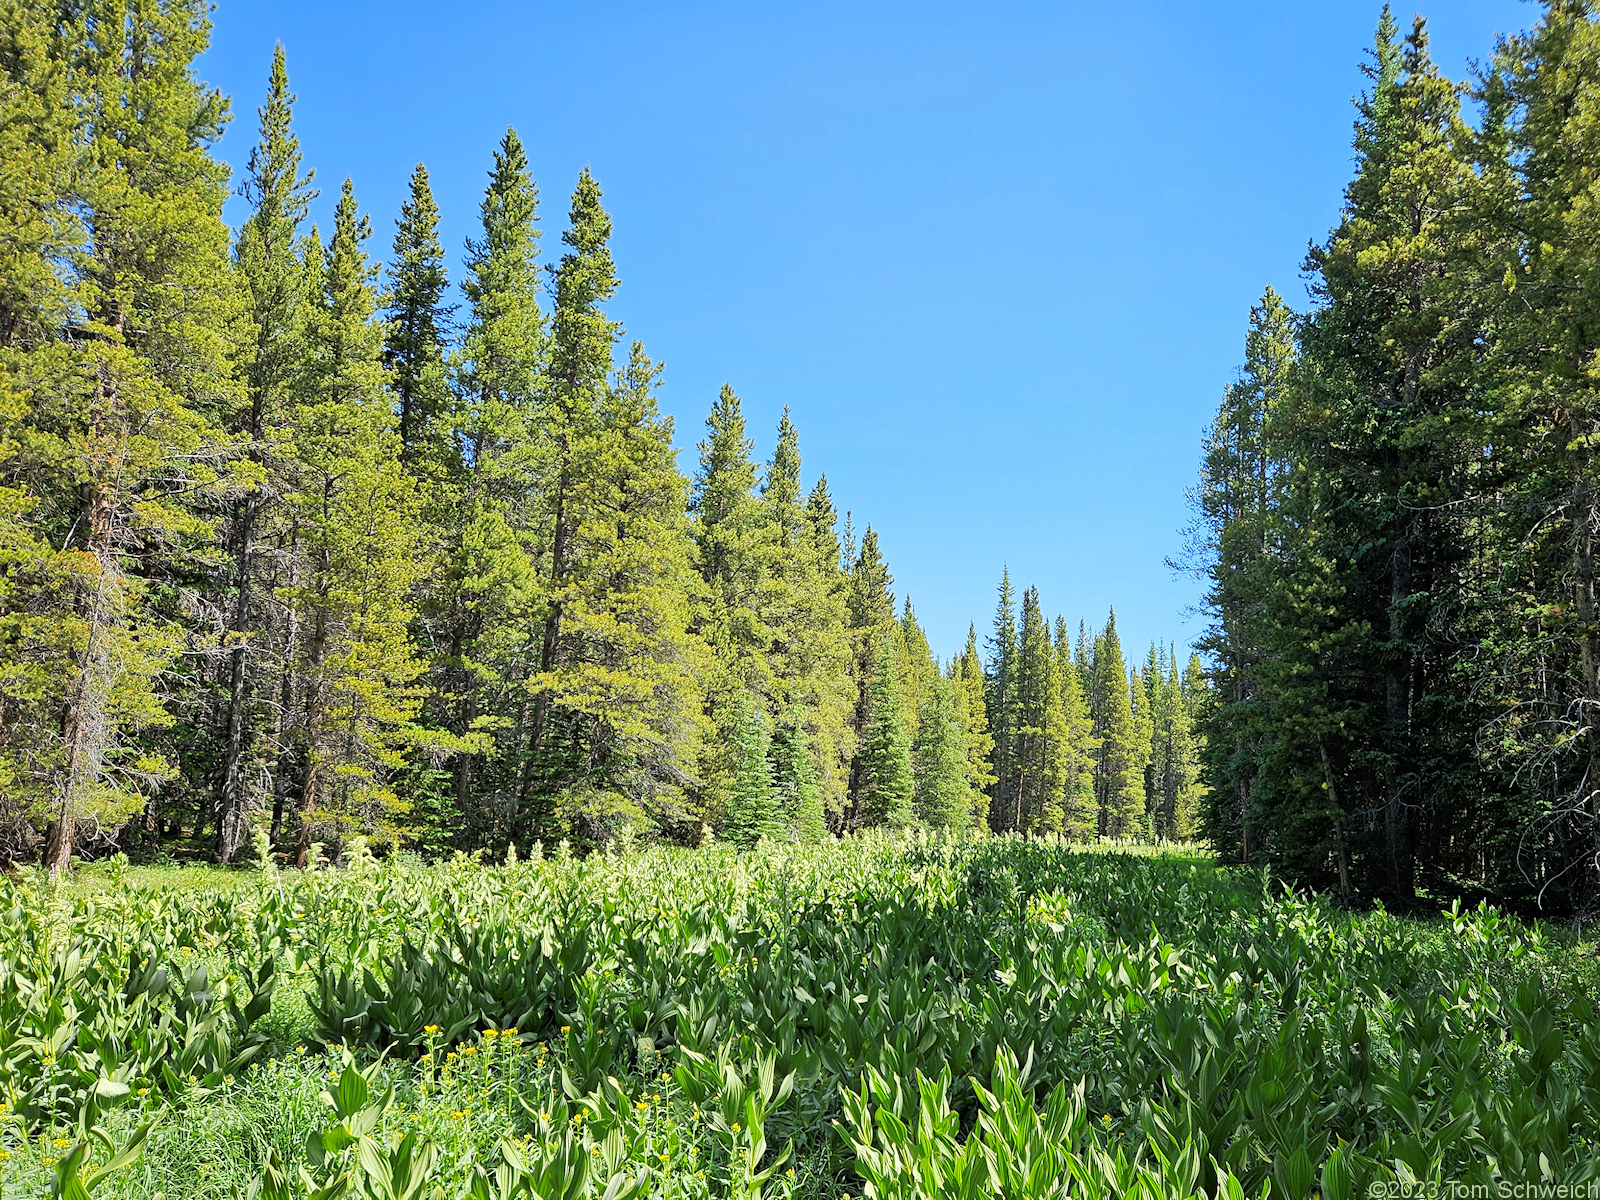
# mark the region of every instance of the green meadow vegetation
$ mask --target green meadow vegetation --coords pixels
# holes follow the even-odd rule
[[[1481,907],[1423,918],[1347,910],[1197,854],[1006,837],[966,840],[868,835],[816,845],[621,848],[580,858],[566,848],[496,867],[466,856],[436,867],[354,851],[338,869],[150,872],[113,863],[55,885],[44,875],[4,884],[0,1002],[1,1185],[6,1193],[130,1198],[675,1197],[1358,1197],[1378,1181],[1582,1183],[1600,1178],[1600,978],[1591,943]]]
[[[731,385],[720,389],[687,472],[657,395],[662,369],[606,310],[621,286],[602,189],[587,167],[575,182],[555,261],[542,260],[539,190],[515,129],[496,146],[453,297],[427,168],[417,164],[383,264],[349,179],[320,229],[283,46],[271,56],[252,149],[236,171],[215,156],[230,101],[199,78],[212,20],[204,0],[0,0],[0,1159],[0,1194],[103,1200],[714,1200],[1353,1197],[1600,1188],[1600,960],[1582,922],[1600,903],[1600,16],[1592,0],[1550,0],[1461,84],[1439,73],[1420,17],[1406,32],[1384,9],[1355,115],[1356,166],[1334,229],[1307,255],[1308,311],[1268,290],[1252,311],[1243,365],[1205,438],[1185,567],[1205,586],[1197,654],[1170,642],[1126,658],[1115,619],[1074,628],[1004,571],[990,634],[941,659],[892,576],[875,532],[802,474],[799,433],[786,410],[763,463]]]

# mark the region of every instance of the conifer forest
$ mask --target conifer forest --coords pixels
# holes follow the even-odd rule
[[[0,0],[0,1015],[0,1194],[160,1200],[872,1200],[1595,1195],[1600,1187],[1600,972],[1591,920],[1600,903],[1600,2],[1542,0],[1459,81],[1434,64],[1426,23],[1383,10],[1357,83],[1351,177],[1302,263],[1309,298],[1299,309],[1269,287],[1247,315],[1241,363],[1195,449],[1200,472],[1168,563],[1200,592],[1198,636],[1124,646],[1115,613],[1060,613],[1012,562],[955,654],[941,654],[893,574],[869,514],[842,510],[787,408],[774,430],[749,428],[736,380],[707,397],[703,428],[679,429],[658,402],[665,369],[613,314],[624,276],[599,175],[585,167],[552,215],[516,128],[487,146],[472,237],[448,249],[425,164],[397,213],[369,212],[337,163],[309,163],[297,135],[292,46],[269,54],[248,107],[202,80],[215,12],[205,0]],[[216,145],[231,120],[254,139],[234,170]],[[338,196],[327,227],[310,220],[324,187]]]

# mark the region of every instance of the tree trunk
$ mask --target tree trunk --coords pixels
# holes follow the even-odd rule
[[[564,467],[559,480],[552,548],[551,581],[552,592],[556,594],[546,618],[541,648],[540,671],[548,674],[554,667],[563,611],[559,592],[565,580],[568,533],[567,494],[570,484],[568,470]],[[543,686],[535,696],[528,755],[536,761],[541,751],[548,713],[549,689]]]
[[[107,608],[120,601],[120,576],[113,545],[114,494],[120,485],[121,463],[118,459],[110,492],[100,483],[90,482],[86,516],[86,549],[95,561],[95,586],[84,607],[86,626],[84,649],[63,724],[67,756],[61,791],[48,841],[44,862],[52,878],[70,869],[78,815],[84,806],[84,796],[101,777],[105,750],[109,736],[107,702],[114,668],[106,643]],[[110,391],[102,369],[101,388]],[[98,430],[91,435],[91,444],[98,440]]]
[[[247,704],[246,662],[251,565],[257,498],[253,491],[240,507],[235,579],[236,602],[230,630],[230,667],[227,736],[221,775],[216,853],[219,863],[227,864],[232,861],[244,843],[248,824],[248,802],[243,771],[245,711]]]
[[[1402,793],[1409,780],[1403,761],[1409,734],[1410,687],[1412,672],[1411,656],[1400,654],[1406,638],[1404,607],[1411,594],[1413,561],[1410,537],[1408,531],[1401,536],[1391,558],[1391,597],[1389,609],[1389,633],[1391,652],[1385,680],[1385,714],[1391,758],[1390,775],[1383,815],[1389,891],[1398,899],[1409,900],[1413,895],[1411,864],[1410,823]]]

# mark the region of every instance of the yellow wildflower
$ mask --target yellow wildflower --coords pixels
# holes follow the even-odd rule
[[[669,1161],[669,1155],[664,1152],[658,1154],[659,1160],[664,1164]]]
[[[424,1033],[430,1035],[437,1035],[440,1031],[440,1027],[436,1024],[432,1024],[425,1026]]]

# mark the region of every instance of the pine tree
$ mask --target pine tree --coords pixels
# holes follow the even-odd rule
[[[340,833],[362,830],[393,841],[408,805],[387,786],[386,775],[403,762],[404,747],[416,740],[421,697],[415,683],[423,668],[410,641],[410,595],[418,572],[415,488],[400,463],[395,417],[381,362],[382,329],[375,319],[374,272],[363,249],[371,224],[359,214],[348,178],[337,206],[333,233],[321,258],[321,288],[310,322],[311,363],[303,395],[293,417],[299,487],[288,499],[298,533],[300,575],[279,593],[294,608],[302,634],[296,671],[302,691],[297,737],[301,775],[301,821],[297,861],[304,863],[316,826]]]
[[[763,543],[766,532],[755,496],[756,468],[751,458],[753,443],[746,436],[741,401],[730,385],[724,384],[706,422],[707,437],[699,443],[700,463],[691,498],[700,571],[716,602],[714,610],[721,624],[711,639],[726,649],[727,665],[746,684],[765,696],[770,689],[765,651],[771,635],[761,617],[770,556]]]
[[[973,817],[973,805],[969,794],[966,731],[961,725],[955,681],[936,675],[929,689],[919,717],[917,734],[912,749],[915,778],[915,806],[918,819],[925,825],[960,832],[970,827]]]
[[[1122,839],[1144,835],[1145,797],[1143,775],[1144,764],[1132,707],[1129,674],[1125,666],[1113,611],[1093,646],[1093,690],[1090,697],[1094,736],[1098,741],[1095,776],[1099,835]]]
[[[680,783],[696,756],[701,735],[699,706],[704,647],[690,634],[691,544],[685,511],[686,485],[675,465],[671,419],[661,417],[654,391],[661,371],[635,342],[627,366],[597,400],[596,424],[573,454],[584,476],[572,493],[575,514],[560,652],[546,681],[568,751],[581,766],[567,768],[563,777],[569,789],[578,781],[582,806],[563,815],[585,822],[590,836],[604,836],[618,820],[644,819],[689,830],[694,822]],[[608,811],[599,797],[612,797]]]
[[[900,685],[904,707],[908,715],[910,735],[915,742],[922,712],[940,675],[940,668],[926,633],[917,620],[909,594],[903,602],[897,630],[900,667]]]
[[[804,715],[806,742],[814,752],[813,772],[820,802],[836,811],[842,810],[845,753],[856,695],[850,673],[851,654],[834,513],[824,480],[820,480],[809,498],[802,496],[799,435],[786,409],[782,417],[773,454],[763,474],[757,513],[762,528],[757,543],[765,555],[760,572],[766,582],[757,600],[761,609],[759,623],[769,637],[764,656],[774,710]]]
[[[852,653],[851,671],[855,701],[850,733],[856,749],[850,769],[846,824],[852,827],[861,824],[865,768],[865,740],[871,711],[873,682],[884,642],[894,633],[894,600],[891,576],[880,552],[877,533],[869,524],[864,532],[850,571],[846,594],[847,614]],[[853,539],[850,520],[847,514],[845,541],[847,549]]]
[[[249,330],[244,368],[245,403],[231,423],[244,442],[254,476],[231,512],[227,540],[233,559],[233,599],[227,628],[228,680],[216,852],[219,862],[230,863],[247,842],[249,801],[245,773],[265,697],[251,678],[252,641],[270,649],[270,580],[259,586],[262,532],[270,543],[282,534],[281,498],[292,486],[292,452],[285,451],[296,386],[307,365],[308,278],[298,232],[316,192],[310,185],[312,172],[301,173],[301,152],[292,125],[292,104],[282,44],[275,47],[266,101],[259,111],[260,135],[249,159],[242,194],[253,205],[235,246],[235,265],[245,293]],[[285,740],[281,705],[275,740],[281,748]],[[281,825],[281,808],[275,815],[275,828]]]
[[[1205,602],[1212,624],[1199,643],[1215,663],[1213,678],[1227,702],[1217,708],[1207,744],[1214,784],[1205,828],[1224,857],[1249,862],[1251,849],[1251,793],[1259,762],[1251,726],[1259,690],[1257,669],[1266,651],[1263,597],[1272,586],[1276,565],[1269,556],[1275,510],[1282,505],[1282,464],[1272,443],[1272,429],[1286,406],[1297,352],[1294,315],[1270,287],[1250,312],[1244,366],[1226,392],[1204,446],[1191,553],[1209,582]]]
[[[1017,772],[1008,827],[1023,832],[1060,831],[1062,815],[1061,800],[1063,733],[1053,647],[1037,589],[1032,587],[1024,591],[1012,684],[1014,721],[1012,731],[1013,761]]]
[[[790,712],[775,728],[771,741],[772,779],[774,798],[774,835],[810,843],[821,842],[827,835],[826,814],[806,730],[806,720],[800,712]]]
[[[1055,629],[1054,662],[1059,700],[1061,746],[1059,751],[1061,831],[1066,836],[1080,839],[1093,834],[1097,823],[1094,777],[1099,743],[1094,735],[1088,700],[1080,682],[1080,673],[1073,659],[1065,622],[1058,616]]]
[[[450,471],[459,455],[449,425],[450,396],[444,361],[444,339],[450,312],[442,302],[448,279],[438,235],[439,216],[424,164],[419,163],[412,173],[408,197],[397,220],[392,259],[388,266],[390,286],[384,356],[398,404],[398,428],[405,465],[422,476],[436,476]]]
[[[992,767],[993,739],[989,731],[985,698],[986,681],[974,626],[970,624],[966,645],[953,664],[952,679],[958,717],[966,735],[966,766],[969,798],[973,806],[973,821],[979,829],[987,829],[989,817],[989,791],[995,779]]]
[[[534,557],[538,548],[536,404],[544,368],[546,329],[540,305],[538,196],[519,137],[509,128],[497,148],[480,208],[480,236],[468,241],[462,289],[469,307],[461,350],[451,364],[457,396],[447,437],[465,453],[458,480],[434,475],[432,512],[439,526],[439,579],[424,596],[423,619],[433,642],[442,648],[431,666],[429,716],[457,739],[451,765],[452,808],[474,824],[499,825],[509,820],[509,802],[521,800],[527,776],[526,754],[532,703],[525,683],[536,667],[540,589]],[[419,370],[419,387],[426,384],[427,370]]]
[[[746,692],[740,696],[730,727],[730,748],[733,766],[727,813],[721,833],[723,839],[744,849],[753,848],[762,835],[770,833],[773,824],[775,799],[771,764],[769,760],[770,729],[766,716],[758,699]]]
[[[998,831],[1016,828],[1016,763],[1015,756],[1017,643],[1014,593],[1007,568],[1003,573],[992,634],[988,642],[989,656],[986,697],[987,718],[993,741],[992,763],[995,779],[990,795],[989,819],[992,828]]]
[[[538,410],[542,455],[545,608],[528,742],[531,769],[546,777],[540,787],[548,787],[573,764],[544,761],[552,695],[553,674],[563,659],[562,628],[575,559],[573,540],[585,516],[582,503],[587,466],[580,454],[593,432],[613,363],[613,347],[621,329],[601,308],[619,286],[609,246],[612,222],[601,204],[601,189],[586,167],[575,186],[563,241],[569,249],[551,271],[554,293],[549,352],[549,375]],[[535,827],[543,825],[544,815],[535,818]],[[532,773],[524,778],[525,792]]]
[[[860,783],[855,825],[860,826],[888,825],[899,829],[915,822],[915,787],[911,759],[911,746],[897,678],[898,670],[896,639],[886,636],[879,638],[877,659],[867,692],[867,715],[858,756]]]
[[[808,601],[813,607],[814,635],[816,639],[816,673],[810,677],[813,694],[809,709],[810,737],[824,809],[832,822],[841,821],[849,799],[850,770],[856,743],[855,717],[857,693],[847,601],[850,583],[837,526],[837,510],[830,496],[826,476],[820,474],[806,500],[806,539],[804,548],[812,567]]]
[[[3,168],[5,182],[35,182],[43,194],[19,198],[34,211],[7,227],[0,258],[17,269],[0,284],[7,346],[3,401],[7,521],[7,612],[30,615],[16,623],[24,713],[39,711],[32,698],[48,696],[54,711],[43,723],[19,727],[10,713],[0,718],[11,763],[26,768],[26,820],[49,826],[45,862],[53,873],[69,868],[78,831],[114,833],[175,770],[154,732],[174,722],[163,701],[183,684],[176,652],[195,641],[163,599],[212,529],[191,502],[212,489],[217,431],[209,419],[232,400],[228,369],[238,316],[221,213],[227,171],[207,154],[226,117],[225,101],[194,78],[191,66],[209,42],[209,21],[192,9],[106,3],[87,22],[47,29],[27,14],[8,12],[1,54],[22,78],[4,136],[41,137]],[[76,92],[58,124],[38,106],[63,99],[63,85]],[[60,169],[71,169],[71,204],[53,193]]]

